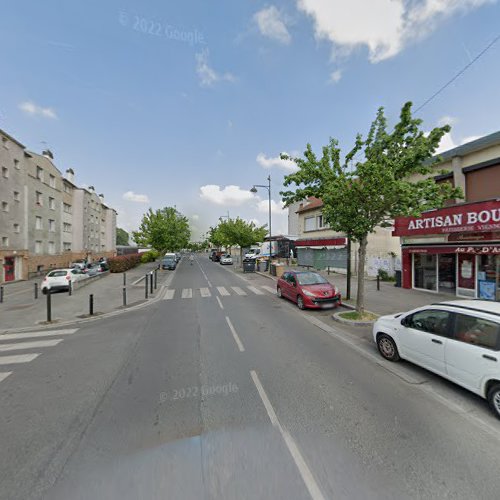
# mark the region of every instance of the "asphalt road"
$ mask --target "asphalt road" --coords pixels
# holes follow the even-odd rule
[[[325,313],[301,313],[295,306],[271,294],[273,282],[257,275],[240,276],[202,256],[193,264],[182,261],[162,299],[143,309],[46,336],[15,338],[0,336],[0,499],[49,499],[282,499],[393,499],[416,498],[499,499],[500,424],[490,416],[483,400],[407,364],[391,365],[378,358],[371,344],[343,327],[327,327]]]

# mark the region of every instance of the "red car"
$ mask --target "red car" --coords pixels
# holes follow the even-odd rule
[[[318,273],[309,271],[290,271],[284,273],[279,279],[277,285],[277,293],[278,297],[284,297],[289,299],[296,303],[300,309],[310,308],[321,309],[332,308],[341,304],[341,295],[339,290]]]

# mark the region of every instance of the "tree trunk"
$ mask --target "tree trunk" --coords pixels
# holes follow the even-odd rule
[[[360,315],[364,314],[364,308],[365,292],[364,288],[365,282],[365,265],[367,242],[367,236],[365,236],[359,241],[358,258],[358,275],[357,298],[356,310]]]

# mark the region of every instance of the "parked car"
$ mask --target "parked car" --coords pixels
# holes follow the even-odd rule
[[[76,282],[87,278],[87,276],[80,268],[71,268],[69,269],[56,269],[49,272],[42,281],[40,288],[44,294],[51,293],[55,291],[68,290],[70,281],[72,285]]]
[[[233,264],[233,260],[231,255],[229,254],[222,254],[220,258],[220,264],[223,265],[231,265]]]
[[[261,252],[260,248],[251,248],[245,253],[244,258],[247,259],[255,259],[259,256]]]
[[[224,252],[220,251],[216,251],[212,257],[212,261],[215,262],[219,262],[222,255],[224,255]]]
[[[209,254],[209,259],[211,260],[215,260],[213,259],[215,255],[217,252],[217,250],[216,249],[212,249]]]
[[[373,329],[373,336],[381,355],[390,362],[404,359],[427,369],[473,392],[486,399],[495,415],[500,419],[500,303],[481,300],[459,300],[434,304],[404,313],[380,317],[375,323]]]
[[[100,272],[100,265],[97,263],[91,263],[85,268],[87,269],[82,270],[86,275],[90,277],[95,276]]]
[[[106,260],[98,264],[99,268],[98,267],[98,272],[104,272],[109,271],[109,265]]]
[[[78,268],[82,270],[86,269],[88,265],[88,261],[84,259],[78,259],[80,260],[76,260],[70,264],[70,268]]]
[[[161,266],[163,270],[175,270],[177,265],[176,254],[174,253],[166,253],[162,260]]]
[[[341,304],[341,295],[338,289],[322,276],[318,273],[310,271],[287,271],[279,279],[277,283],[277,296],[289,299],[296,303],[300,309],[310,308],[317,309],[323,309],[332,308]]]
[[[176,262],[179,262],[180,261],[182,256],[181,253],[177,253],[175,254],[176,256]]]

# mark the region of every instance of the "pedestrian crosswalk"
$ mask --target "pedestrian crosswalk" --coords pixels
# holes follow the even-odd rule
[[[167,289],[163,297],[163,300],[172,300],[177,298],[188,299],[201,297],[202,298],[206,298],[214,296],[219,297],[235,296],[264,295],[267,293],[276,294],[276,290],[270,286],[227,286],[216,286],[212,288],[203,287],[198,288]]]
[[[79,329],[63,329],[59,330],[43,330],[30,332],[6,334],[0,334],[0,383],[6,379],[14,373],[15,365],[19,365],[33,361],[42,354],[44,349],[56,346],[64,340],[69,335],[74,333]],[[37,351],[35,352],[23,352],[21,351]]]

